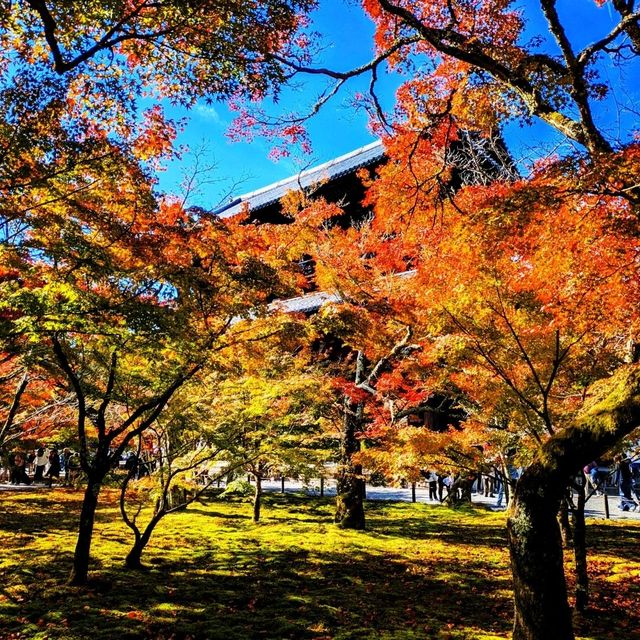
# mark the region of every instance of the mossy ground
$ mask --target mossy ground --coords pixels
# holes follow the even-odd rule
[[[92,584],[84,589],[64,586],[72,554],[81,493],[60,489],[49,492],[4,493],[0,498],[0,638],[121,640],[134,638],[247,640],[253,638],[276,639],[493,639],[509,637],[512,604],[503,514],[473,508],[453,510],[422,504],[371,502],[367,503],[368,531],[344,531],[332,524],[332,501],[299,496],[267,495],[262,523],[252,524],[250,505],[210,499],[164,519],[143,556],[149,570],[135,573],[121,568],[131,540],[128,530],[120,523],[113,491],[102,494],[93,547]],[[598,523],[588,525],[592,548],[590,562],[594,597],[592,613],[575,625],[584,638],[628,638],[640,635],[640,567],[638,523]]]

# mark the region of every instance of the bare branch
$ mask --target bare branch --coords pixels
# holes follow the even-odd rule
[[[77,423],[77,428],[80,447],[80,459],[83,470],[87,472],[88,464],[88,455],[86,433],[85,429],[87,412],[86,401],[85,395],[80,380],[76,374],[61,344],[57,335],[53,334],[52,339],[53,350],[59,365],[69,380],[74,390],[78,402]]]

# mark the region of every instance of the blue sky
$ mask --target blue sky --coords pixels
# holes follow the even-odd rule
[[[193,150],[206,146],[208,158],[216,163],[217,169],[212,177],[220,179],[220,183],[205,186],[195,203],[207,207],[215,206],[220,197],[237,181],[241,181],[235,190],[236,196],[292,175],[310,164],[317,164],[353,150],[374,140],[367,126],[367,116],[363,113],[355,113],[348,100],[357,91],[367,89],[368,81],[362,80],[352,82],[309,122],[308,128],[313,147],[312,157],[294,155],[275,162],[267,157],[273,145],[270,141],[257,138],[250,143],[231,142],[226,135],[226,130],[234,116],[221,102],[209,106],[200,103],[188,111],[166,107],[168,115],[176,118],[187,117],[190,121],[177,141]],[[321,8],[313,15],[316,30],[326,34],[321,61],[322,65],[345,70],[369,60],[373,54],[373,24],[364,14],[358,3],[346,3],[341,0],[320,0]],[[282,107],[289,111],[306,110],[323,85],[324,80],[306,83],[304,88],[285,91],[280,101]],[[181,161],[175,162],[159,177],[162,190],[172,191],[180,181],[181,171],[187,171],[193,157],[188,153]],[[391,101],[393,91],[387,91],[387,96]]]
[[[313,154],[309,157],[292,156],[275,162],[268,158],[272,143],[267,140],[255,139],[250,143],[230,142],[225,133],[233,117],[222,102],[211,106],[200,104],[187,111],[167,106],[168,115],[177,118],[187,117],[188,122],[177,143],[188,146],[191,151],[172,164],[160,176],[160,189],[169,192],[177,191],[183,172],[189,173],[194,162],[193,153],[201,149],[201,164],[217,166],[189,202],[208,208],[214,208],[225,195],[239,195],[292,175],[310,164],[318,164],[367,144],[374,139],[368,128],[366,114],[355,112],[350,105],[350,98],[356,91],[366,91],[368,79],[360,79],[349,84],[309,122],[308,128],[313,146]],[[324,35],[324,46],[319,64],[333,68],[345,70],[369,60],[373,54],[372,38],[373,27],[356,0],[320,0],[320,8],[313,16],[315,29]],[[627,132],[636,126],[637,115],[619,108],[621,103],[640,104],[640,73],[637,66],[627,70],[621,78],[620,71],[610,66],[602,66],[603,79],[620,88],[610,100],[598,105],[597,110],[601,122],[606,122],[615,138],[618,130]],[[580,47],[607,33],[615,23],[610,6],[598,8],[593,0],[559,0],[558,7],[572,40]],[[505,132],[510,146],[525,154],[528,146],[536,150],[542,142],[550,150],[559,141],[548,127],[540,122],[527,127],[512,125]],[[280,107],[288,111],[306,110],[322,85],[322,80],[316,79],[295,90],[288,90],[281,96]],[[527,36],[546,32],[546,24],[539,10],[538,0],[522,0],[521,5],[537,8],[535,12],[528,10]],[[379,87],[380,95],[389,107],[393,102],[393,91],[399,80],[391,78],[382,78]],[[543,47],[552,51],[555,44]]]

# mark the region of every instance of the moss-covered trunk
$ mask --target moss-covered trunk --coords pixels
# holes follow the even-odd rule
[[[365,517],[363,500],[364,494],[364,484],[361,465],[354,463],[353,457],[360,449],[360,442],[357,438],[357,434],[361,427],[363,408],[362,403],[354,404],[345,399],[344,406],[343,425],[340,444],[340,456],[337,480],[337,489],[335,521],[342,528],[361,530],[365,528]]]
[[[525,470],[517,484],[508,522],[508,532],[513,578],[515,612],[513,640],[574,640],[563,569],[561,536],[556,516],[565,488],[574,476],[589,461],[600,458],[615,444],[640,424],[640,366],[622,366],[613,376],[590,387],[588,400],[572,427],[557,432],[544,445],[531,465]]]
[[[542,465],[534,464],[525,470],[516,487],[511,510],[507,523],[515,601],[514,640],[574,640],[563,566],[563,553],[560,529],[556,518],[564,485],[557,486],[557,478]]]

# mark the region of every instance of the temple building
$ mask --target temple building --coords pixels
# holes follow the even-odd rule
[[[376,141],[356,150],[277,182],[238,197],[212,212],[222,218],[227,218],[242,213],[247,206],[251,222],[262,223],[285,223],[289,220],[282,214],[281,199],[287,192],[301,190],[310,191],[312,197],[321,197],[329,202],[340,203],[345,213],[345,220],[361,219],[364,211],[361,203],[365,193],[365,189],[357,174],[360,169],[373,170],[385,161],[384,150],[381,141]]]

